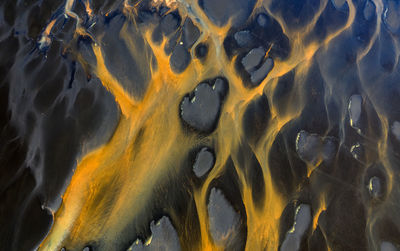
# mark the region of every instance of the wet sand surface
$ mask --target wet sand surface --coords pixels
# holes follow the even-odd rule
[[[400,3],[395,0],[43,0],[2,0],[0,8],[0,250],[106,250],[235,250],[326,251],[400,250]]]

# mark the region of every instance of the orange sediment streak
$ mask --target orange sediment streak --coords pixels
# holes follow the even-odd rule
[[[49,234],[40,246],[40,250],[58,250],[64,245],[81,247],[89,241],[100,239],[104,240],[104,250],[112,250],[113,243],[118,241],[118,234],[143,211],[153,194],[154,187],[179,171],[180,163],[184,158],[185,150],[197,145],[202,141],[197,136],[185,134],[182,129],[179,113],[179,104],[183,96],[194,89],[197,84],[203,80],[222,75],[229,80],[229,93],[223,107],[217,129],[211,136],[218,151],[216,163],[201,187],[195,190],[193,196],[197,209],[200,225],[201,239],[196,249],[201,250],[224,250],[214,244],[209,234],[207,206],[207,192],[212,180],[219,177],[230,154],[235,151],[243,138],[242,117],[247,106],[254,98],[263,93],[271,100],[277,84],[276,78],[283,75],[296,67],[296,90],[303,88],[310,64],[316,52],[349,27],[355,17],[355,9],[349,0],[349,19],[343,28],[327,37],[326,41],[303,44],[310,27],[302,31],[284,31],[291,41],[292,53],[289,59],[284,62],[276,60],[273,69],[260,85],[253,89],[245,88],[241,79],[237,74],[233,62],[225,55],[222,43],[230,28],[230,23],[223,27],[216,27],[202,12],[196,1],[191,2],[192,12],[188,13],[186,7],[177,1],[175,5],[182,15],[197,15],[203,23],[196,23],[202,32],[199,40],[209,41],[209,54],[204,64],[193,57],[191,63],[183,73],[176,75],[169,67],[169,57],[164,52],[165,39],[159,46],[151,42],[151,31],[142,29],[143,38],[153,53],[152,55],[138,49],[126,26],[122,28],[120,36],[124,41],[129,49],[128,53],[140,61],[147,67],[152,68],[151,59],[155,56],[158,68],[151,70],[151,79],[143,97],[138,98],[128,93],[114,75],[107,69],[100,38],[93,47],[97,62],[94,72],[101,82],[114,96],[122,115],[112,138],[105,144],[89,153],[80,160],[69,185],[64,195],[62,204],[55,216],[54,224]],[[256,208],[253,201],[251,187],[247,184],[244,173],[237,167],[239,182],[243,187],[241,193],[247,216],[247,241],[246,250],[277,250],[279,243],[279,221],[282,211],[290,199],[282,196],[273,185],[268,160],[269,151],[278,133],[287,123],[299,117],[306,103],[300,99],[299,103],[289,104],[287,113],[279,114],[276,107],[271,104],[271,119],[266,133],[257,146],[251,146],[261,166],[265,183],[265,202],[262,208]],[[312,225],[313,230],[317,227],[319,214],[326,209],[326,202],[321,199],[320,210],[315,213]],[[134,7],[126,5],[124,11],[133,15]],[[92,13],[88,1],[86,1],[87,13]],[[308,177],[315,167],[310,167]],[[314,26],[317,18],[311,22]],[[322,9],[316,15],[321,15]]]

